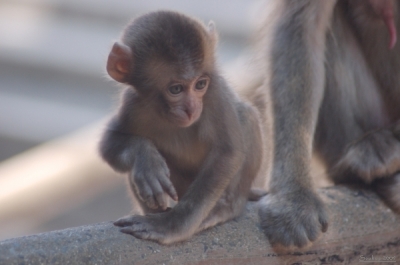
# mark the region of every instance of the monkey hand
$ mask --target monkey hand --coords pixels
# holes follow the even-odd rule
[[[163,157],[155,149],[154,152],[150,152],[142,155],[136,158],[130,177],[131,186],[135,189],[136,193],[139,197],[149,208],[166,210],[168,206],[168,195],[177,202],[178,197],[175,189],[170,179],[170,174],[169,169]]]
[[[391,176],[400,170],[400,126],[397,126],[399,131],[398,133],[396,127],[389,129],[384,129],[372,132],[365,135],[360,139],[349,146],[343,156],[339,161],[332,169],[330,174],[336,182],[345,182],[354,177],[360,178],[362,180],[366,183],[371,183],[373,180],[384,177]]]
[[[305,189],[288,194],[271,194],[266,196],[262,201],[263,204],[259,211],[261,221],[261,225],[272,246],[278,249],[282,247],[285,248],[296,247],[301,248],[306,246],[317,239],[321,231],[326,233],[328,226],[328,217],[323,203],[317,195],[312,191]]]
[[[173,210],[161,213],[153,214],[148,214],[144,216],[136,215],[132,215],[121,218],[113,224],[117,226],[122,227],[120,231],[124,233],[132,235],[140,239],[152,240],[162,244],[169,244],[184,240],[190,237],[193,233],[185,233],[181,231],[181,228],[186,227],[182,224],[186,223],[181,219],[181,215],[179,219],[173,217],[179,215],[174,215]]]

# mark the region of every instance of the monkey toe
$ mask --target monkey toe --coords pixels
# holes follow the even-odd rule
[[[306,231],[305,235],[308,241],[312,242],[316,240],[321,232],[323,232],[319,225],[317,224],[319,223],[307,223],[306,225],[302,225],[304,226]],[[306,241],[303,245],[303,246],[306,245],[307,242]]]
[[[328,218],[327,214],[324,211],[319,217],[319,222],[321,226],[321,230],[324,234],[328,229],[329,225]]]
[[[150,223],[150,218],[149,220],[146,216],[138,215],[130,215],[121,218],[114,222],[114,225],[121,227],[136,226],[134,225],[139,226],[142,224]]]
[[[120,229],[121,232],[135,237],[139,239],[148,240],[154,241],[163,244],[167,243],[163,241],[167,238],[165,234],[157,232],[155,228],[150,225],[146,223],[138,223],[131,226],[125,227]]]
[[[312,241],[305,231],[303,227],[298,227],[297,231],[293,235],[293,242],[294,246],[299,247],[297,248],[301,248],[305,247],[309,242],[309,238],[311,242]]]
[[[160,237],[151,236],[153,235],[151,234],[156,234],[149,231],[146,228],[138,226],[129,226],[131,227],[127,227],[120,229],[121,232],[127,234],[131,235],[139,239],[150,239],[155,240]]]
[[[118,220],[114,224],[117,226],[121,227],[120,231],[126,234],[131,235],[139,239],[152,240],[160,243],[165,244],[168,239],[167,234],[164,232],[169,230],[162,225],[166,222],[157,221],[157,215],[139,216],[141,215],[133,215],[131,216],[124,217]]]
[[[298,248],[303,248],[309,245],[309,244],[317,239],[321,231],[318,229],[318,225],[312,229],[306,229],[304,225],[298,224],[287,224],[287,226],[275,226],[265,223],[263,226],[266,235],[270,243],[273,247],[278,246],[285,248],[297,247]],[[270,228],[266,228],[267,225]]]
[[[121,227],[131,226],[132,225],[134,221],[133,216],[126,216],[124,217],[123,217],[119,219],[112,223],[116,226]]]
[[[147,232],[143,230],[143,231],[138,230],[134,229],[131,227],[126,227],[121,229],[120,228],[120,232],[134,236],[140,239],[147,239],[144,236],[144,234]]]

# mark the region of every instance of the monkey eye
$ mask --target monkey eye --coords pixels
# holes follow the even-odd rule
[[[196,88],[198,90],[200,90],[206,87],[207,83],[207,79],[202,79],[200,80],[196,83],[195,89]]]
[[[183,90],[183,86],[179,84],[178,85],[174,85],[168,88],[169,92],[174,95],[181,93]]]

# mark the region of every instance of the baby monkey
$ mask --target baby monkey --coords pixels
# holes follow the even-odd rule
[[[132,215],[117,220],[114,225],[122,227],[121,231],[139,238],[153,240],[164,244],[168,244],[188,239],[195,233],[238,216],[244,208],[248,197],[256,197],[254,193],[249,194],[252,183],[259,171],[263,157],[263,142],[258,114],[253,107],[240,100],[219,73],[215,60],[215,51],[218,37],[214,25],[211,21],[208,26],[192,18],[176,12],[162,11],[147,14],[132,21],[124,30],[121,40],[114,44],[108,58],[107,71],[111,78],[128,86],[124,92],[119,110],[109,123],[103,135],[100,145],[101,156],[118,172],[129,172],[129,182],[132,190],[143,208],[145,215]],[[169,197],[178,202],[172,209],[168,208]]]

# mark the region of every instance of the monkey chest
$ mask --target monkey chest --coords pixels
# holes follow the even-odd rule
[[[174,171],[180,174],[189,175],[196,175],[199,170],[203,164],[209,152],[209,148],[206,144],[202,143],[196,139],[188,139],[180,138],[182,139],[171,138],[173,139],[166,140],[162,143],[155,143],[156,146],[165,159],[169,167]]]

